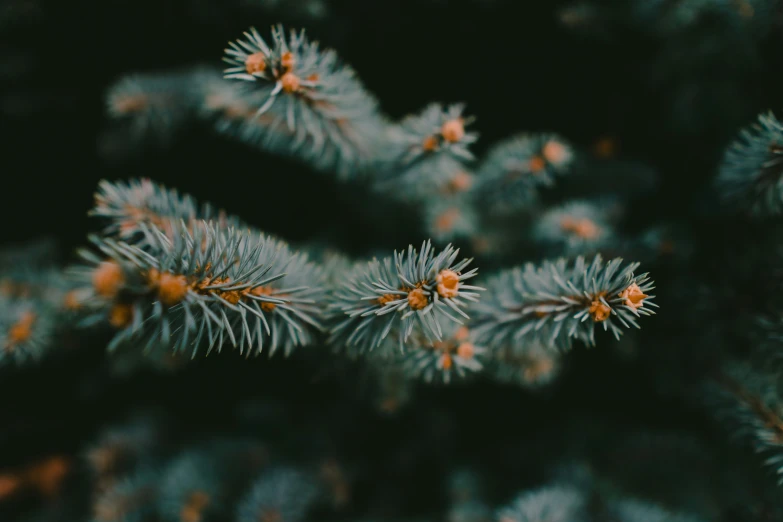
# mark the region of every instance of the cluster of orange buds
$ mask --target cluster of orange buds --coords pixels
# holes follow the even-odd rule
[[[54,496],[60,491],[63,481],[71,470],[71,462],[66,458],[59,456],[54,456],[27,466],[16,472],[0,473],[0,501],[23,491],[36,491],[46,496]]]
[[[587,218],[576,219],[572,217],[566,216],[561,219],[560,225],[563,230],[571,233],[583,239],[589,239],[587,240],[597,239],[601,234],[601,228],[593,221]]]
[[[453,357],[458,357],[465,360],[472,359],[476,353],[476,347],[470,340],[470,333],[467,327],[461,325],[450,339],[433,343],[433,349],[442,353],[437,363],[438,367],[445,371],[451,370],[454,364]]]
[[[436,151],[440,146],[442,142],[449,143],[458,143],[465,137],[465,119],[460,117],[447,120],[442,124],[438,133],[426,136],[422,144],[423,151],[431,152]]]

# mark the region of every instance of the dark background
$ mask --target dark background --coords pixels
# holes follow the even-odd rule
[[[25,9],[28,0],[9,0],[2,33],[2,149],[10,194],[0,209],[3,222],[14,223],[3,231],[5,241],[20,241],[49,233],[68,246],[78,244],[90,225],[86,217],[98,179],[147,176],[229,209],[268,231],[285,232],[294,239],[313,237],[330,219],[346,222],[351,208],[334,208],[334,193],[344,188],[327,176],[313,176],[296,163],[269,157],[198,128],[178,138],[171,148],[144,151],[120,162],[109,162],[101,150],[109,124],[105,112],[105,92],[125,74],[160,72],[196,64],[221,65],[222,49],[251,25],[264,28],[281,21],[292,27],[306,25],[311,37],[334,49],[357,70],[386,113],[397,119],[433,101],[466,103],[481,137],[474,150],[479,154],[496,141],[518,131],[557,131],[577,144],[588,145],[602,136],[616,136],[625,156],[645,160],[660,170],[668,205],[654,211],[683,214],[711,175],[728,140],[757,114],[780,104],[780,30],[769,33],[744,55],[725,27],[709,19],[677,40],[611,24],[611,36],[569,30],[557,21],[562,2],[449,1],[427,0],[380,2],[331,1],[332,17],[311,24],[233,5],[199,1],[62,3],[41,1]],[[694,40],[713,51],[694,57]],[[681,111],[677,105],[683,98],[692,102]],[[307,214],[325,216],[327,220],[309,220]],[[298,188],[294,198],[285,190],[294,185]]]
[[[771,15],[772,29],[749,43],[717,20],[705,19],[686,34],[669,37],[615,22],[578,32],[559,23],[560,2],[407,0],[333,1],[329,18],[313,23],[215,0],[78,2],[5,0],[0,13],[0,153],[2,244],[11,244],[48,236],[58,239],[65,263],[95,225],[87,216],[98,180],[146,176],[224,208],[266,231],[298,242],[327,236],[340,247],[358,255],[373,247],[392,249],[416,242],[405,216],[389,216],[383,226],[361,217],[363,192],[289,159],[267,155],[194,123],[167,144],[119,153],[111,145],[118,129],[105,115],[105,92],[125,73],[164,71],[192,64],[219,65],[224,46],[253,24],[262,31],[278,21],[307,28],[311,37],[334,49],[356,69],[385,112],[396,119],[433,102],[465,102],[481,138],[474,149],[479,157],[493,143],[518,131],[555,131],[586,150],[600,137],[615,137],[622,157],[644,161],[656,169],[662,181],[637,214],[648,224],[673,220],[694,225],[699,245],[725,242],[726,224],[702,213],[719,160],[728,142],[761,111],[781,106],[781,13]],[[560,383],[542,395],[487,383],[480,388],[424,389],[413,408],[397,418],[379,419],[359,397],[363,388],[356,368],[314,367],[307,355],[272,361],[220,357],[198,362],[175,377],[146,372],[117,380],[103,373],[103,339],[79,336],[62,341],[73,349],[34,368],[0,372],[0,468],[54,452],[79,452],[100,427],[146,405],[162,409],[186,441],[208,432],[255,431],[235,419],[237,399],[255,396],[287,404],[279,430],[291,435],[291,454],[319,443],[367,466],[363,503],[394,505],[402,513],[433,509],[432,487],[414,488],[398,498],[384,483],[437,483],[448,468],[464,460],[491,471],[497,482],[493,495],[502,502],[517,488],[536,484],[566,452],[587,452],[608,467],[625,458],[611,454],[612,441],[638,431],[672,431],[698,438],[705,453],[722,446],[725,436],[713,427],[704,412],[662,392],[645,364],[652,354],[630,363],[608,349],[576,350]],[[714,450],[715,466],[730,475],[734,453]],[[656,318],[643,328],[654,331]]]

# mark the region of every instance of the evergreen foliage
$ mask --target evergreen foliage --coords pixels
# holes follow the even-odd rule
[[[308,522],[312,521],[581,522],[770,522],[783,520],[783,421],[780,215],[783,208],[783,124],[778,120],[783,0],[579,0],[575,2],[291,0],[181,0],[163,6],[146,1],[90,6],[91,24],[81,6],[14,0],[0,9],[0,104],[7,170],[0,274],[0,520],[42,522]]]

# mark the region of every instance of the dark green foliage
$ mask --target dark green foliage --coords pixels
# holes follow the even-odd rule
[[[5,47],[0,52],[0,118],[7,133],[3,244],[51,233],[62,244],[0,253],[0,519],[49,521],[304,522],[317,521],[582,522],[769,522],[783,520],[783,506],[774,475],[780,470],[781,318],[779,123],[770,114],[726,146],[758,112],[780,108],[780,0],[513,2],[509,0],[340,1],[182,0],[163,6],[144,0],[99,6],[29,2],[40,15],[9,22],[10,7],[0,9]],[[229,71],[220,70],[220,50],[228,43]],[[152,406],[155,415],[128,418],[128,413]],[[101,178],[91,213],[89,196]]]
[[[742,131],[739,138],[728,148],[717,180],[723,197],[741,210],[748,211],[761,216],[779,214],[783,208],[783,125],[770,113],[760,115],[757,124]]]

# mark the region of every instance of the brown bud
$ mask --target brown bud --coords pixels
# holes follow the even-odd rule
[[[473,179],[471,175],[463,171],[458,171],[455,175],[449,182],[449,189],[453,192],[463,192],[469,189],[473,183]]]
[[[442,270],[436,275],[437,291],[440,296],[446,298],[452,298],[457,296],[460,284],[459,281],[459,275],[455,272],[451,270]]]
[[[475,346],[471,343],[463,343],[458,346],[457,351],[458,356],[464,359],[470,359],[474,357],[475,351]]]
[[[544,146],[542,150],[542,154],[546,161],[554,165],[559,165],[565,162],[569,155],[569,151],[565,145],[555,140],[549,140]]]
[[[436,136],[431,136],[426,137],[423,142],[422,145],[423,150],[429,152],[435,151],[438,147],[438,140]]]
[[[133,318],[133,309],[131,305],[127,304],[115,304],[111,309],[109,313],[109,323],[116,328],[120,328],[128,326],[131,322]]]
[[[469,329],[465,326],[460,326],[456,331],[453,336],[453,339],[457,341],[463,341],[467,340],[470,334]]]
[[[32,335],[32,328],[37,316],[33,313],[28,311],[23,313],[19,320],[10,327],[7,334],[6,349],[11,350],[15,346],[29,340]]]
[[[162,303],[168,306],[174,305],[182,301],[187,294],[188,290],[187,278],[183,275],[177,275],[165,272],[160,275],[158,282],[158,295]]]
[[[247,74],[261,73],[265,71],[267,65],[266,60],[265,54],[261,52],[257,52],[248,56],[245,60],[245,66]]]
[[[610,317],[611,313],[611,308],[599,300],[594,300],[588,310],[589,313],[592,317],[595,322],[602,322],[606,320]]]
[[[601,229],[592,221],[586,218],[581,219],[577,219],[567,216],[562,218],[560,223],[562,229],[571,232],[575,235],[584,239],[595,239],[600,235]]]
[[[417,288],[410,291],[407,298],[409,306],[414,310],[419,310],[423,309],[428,305],[429,301],[428,297],[421,288]]]
[[[441,365],[444,370],[449,370],[452,368],[453,364],[453,360],[450,354],[446,353],[441,357],[440,363],[441,361]]]
[[[435,224],[436,230],[442,233],[446,233],[453,229],[455,223],[460,216],[460,212],[458,208],[449,208],[436,217]]]
[[[635,283],[633,283],[620,293],[619,296],[624,299],[624,304],[635,309],[643,307],[645,298],[649,297],[648,295],[644,294],[640,287]]]
[[[249,292],[253,295],[258,296],[271,296],[274,290],[268,287],[260,286],[253,289]],[[261,302],[260,305],[262,311],[268,312],[272,312],[276,308],[277,304],[270,302]]]
[[[465,134],[464,122],[460,117],[459,119],[449,120],[444,123],[441,128],[441,136],[448,142],[454,143],[458,142],[464,138]]]
[[[125,277],[122,268],[116,262],[110,261],[106,261],[99,264],[95,269],[92,276],[92,283],[95,291],[100,297],[112,298],[118,293],[125,281]]]
[[[546,166],[546,162],[543,157],[538,155],[534,155],[529,161],[529,168],[532,173],[539,173],[544,170]]]
[[[210,497],[207,493],[200,491],[196,491],[190,495],[185,504],[182,508],[180,514],[180,518],[181,522],[201,522],[204,509],[207,507],[210,501]]]
[[[282,54],[280,64],[286,71],[290,71],[294,67],[295,63],[295,58],[293,54],[289,51]]]
[[[81,303],[78,297],[78,290],[71,290],[64,295],[63,302],[63,307],[67,310],[73,311],[81,309]]]
[[[385,305],[386,303],[394,301],[399,299],[399,296],[398,296],[394,294],[384,294],[382,295],[376,299],[376,302],[381,305]]]
[[[298,76],[290,72],[286,72],[280,79],[284,92],[293,93],[299,90],[301,85],[301,81]]]

